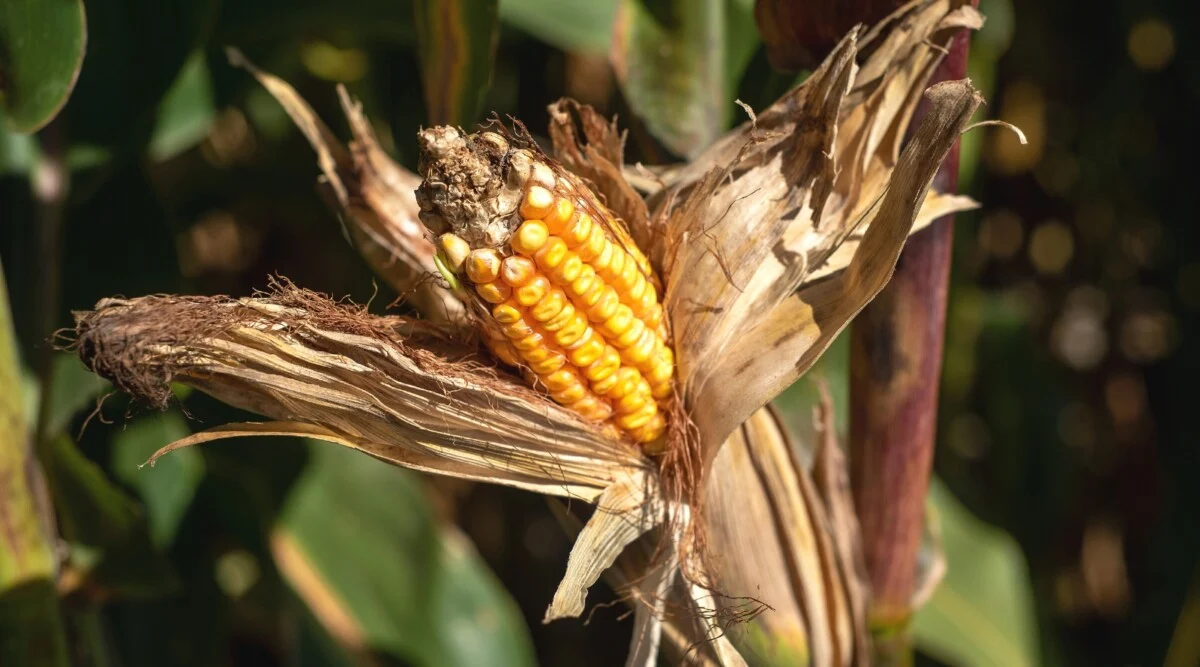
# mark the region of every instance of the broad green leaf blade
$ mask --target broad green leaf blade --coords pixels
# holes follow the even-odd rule
[[[178,412],[173,411],[144,417],[132,423],[113,438],[112,468],[115,475],[138,491],[145,507],[152,539],[157,548],[164,549],[172,543],[179,525],[204,475],[204,462],[200,451],[192,448],[182,450],[160,460],[152,467],[141,467],[162,445],[186,437],[191,431]]]
[[[415,0],[414,5],[424,92],[429,123],[435,125],[447,124],[463,126],[473,123],[478,116],[484,95],[489,87],[498,33],[498,13],[497,0]]]
[[[621,90],[632,108],[645,123],[651,133],[676,155],[691,158],[710,145],[723,131],[728,104],[727,45],[728,24],[726,0],[622,0],[616,22],[611,55]]]
[[[79,75],[86,46],[86,26],[83,0],[0,0],[0,98],[9,123],[19,132],[32,133],[49,123],[65,105]]]
[[[531,641],[514,604],[461,535],[439,522],[430,510],[418,476],[342,448],[314,442],[310,464],[293,489],[272,542],[279,568],[327,629],[341,641],[392,655],[415,665],[532,665]]]
[[[977,519],[938,480],[931,485],[930,500],[939,517],[942,543],[947,563],[946,575],[930,600],[915,616],[913,629],[917,644],[921,650],[947,662],[978,667],[1019,667],[1039,664],[1035,609],[1027,565],[1017,543],[1011,536]]]
[[[53,548],[35,498],[35,487],[40,481],[37,464],[29,459],[31,451],[23,401],[24,385],[17,361],[16,343],[2,267],[0,267],[0,664],[20,667],[69,665],[54,583],[56,574]]]
[[[202,51],[195,51],[190,56],[159,106],[157,120],[149,148],[150,157],[156,161],[163,161],[190,148],[204,139],[208,134],[215,115],[211,77]]]
[[[604,55],[608,51],[619,0],[501,0],[499,7],[500,18],[503,22],[566,52]]]

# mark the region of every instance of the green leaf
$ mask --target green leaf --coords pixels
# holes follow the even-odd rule
[[[149,148],[150,157],[156,161],[164,161],[188,149],[202,141],[209,133],[215,114],[211,79],[203,52],[196,51],[190,56],[159,106],[157,120]]]
[[[204,462],[200,451],[193,448],[186,448],[160,460],[152,467],[140,468],[158,449],[191,433],[181,414],[177,410],[141,418],[115,435],[113,442],[112,467],[114,474],[124,482],[137,490],[146,508],[151,536],[155,545],[162,549],[172,544],[179,525],[204,475]]]
[[[610,46],[613,25],[619,4],[618,0],[500,0],[499,12],[501,21],[565,52],[600,54],[606,54]]]
[[[9,124],[19,132],[32,133],[49,123],[64,106],[77,80],[83,60],[86,42],[85,12],[82,0],[0,0],[0,96]]]
[[[66,110],[73,142],[98,147],[126,147],[148,140],[154,127],[159,103],[177,78],[189,56],[204,43],[215,20],[220,4],[219,0],[124,0],[120,2],[91,2],[88,7],[89,39],[87,65],[81,73],[71,105]]]
[[[73,418],[84,409],[94,409],[97,397],[110,388],[111,384],[105,379],[89,370],[79,359],[77,355],[70,353],[56,354],[53,364],[50,403],[49,408],[50,412],[47,424],[47,437],[59,436],[70,425]]]
[[[294,488],[283,511],[276,542],[294,546],[275,553],[282,571],[316,573],[305,580],[322,588],[320,596],[304,596],[311,606],[317,598],[321,607],[332,605],[337,609],[313,608],[319,619],[334,614],[349,617],[367,647],[392,654],[416,665],[532,665],[533,659],[529,635],[514,604],[463,537],[432,515],[418,476],[346,449],[312,442],[310,464]]]
[[[948,568],[944,579],[929,602],[916,614],[913,625],[917,646],[923,651],[948,663],[977,666],[1016,667],[1039,664],[1035,610],[1028,569],[1019,546],[1010,535],[977,519],[938,480],[931,485],[930,500],[939,518],[942,542]]]
[[[714,141],[724,129],[729,104],[728,7],[724,0],[623,0],[618,14],[612,54],[618,81],[625,97],[653,135],[675,154],[692,158]]]
[[[39,508],[36,489],[40,480],[36,462],[31,460],[30,434],[25,418],[24,383],[20,374],[15,336],[3,270],[0,265],[0,529],[0,664],[21,667],[68,665],[66,645],[53,582],[56,574],[54,549]]]
[[[152,596],[172,590],[178,583],[170,565],[152,543],[147,523],[136,503],[106,477],[100,467],[85,457],[68,437],[60,436],[52,441],[45,464],[48,483],[58,512],[59,526],[64,538],[73,543],[74,564],[87,572],[94,584],[110,592],[127,596]]]
[[[423,84],[429,124],[467,125],[474,122],[479,113],[484,96],[490,84],[498,33],[498,15],[497,0],[415,0],[414,6]]]

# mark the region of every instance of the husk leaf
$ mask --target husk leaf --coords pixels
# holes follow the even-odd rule
[[[187,439],[176,446],[236,435],[295,434],[331,441],[413,469],[592,501],[617,481],[644,480],[650,464],[637,449],[608,438],[570,412],[558,407],[511,377],[479,362],[478,351],[428,323],[395,317],[378,317],[282,282],[269,293],[250,298],[148,296],[135,299],[105,299],[92,311],[77,313],[77,346],[84,361],[123,390],[156,406],[164,406],[170,397],[169,382],[178,381],[194,386],[224,402],[277,420],[269,424],[225,426]]]

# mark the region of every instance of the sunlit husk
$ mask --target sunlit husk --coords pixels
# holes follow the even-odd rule
[[[568,411],[560,409],[514,380],[478,363],[478,351],[421,322],[368,315],[361,309],[336,304],[315,294],[283,284],[270,294],[242,299],[152,296],[129,300],[107,299],[92,311],[78,315],[78,345],[82,358],[125,390],[152,403],[166,403],[170,381],[186,382],[229,404],[278,420],[271,430],[283,432],[291,425],[304,425],[303,435],[331,440],[406,467],[592,501],[615,482],[637,477],[646,486],[648,463],[635,448],[607,439]],[[225,438],[239,433],[227,428]]]
[[[926,81],[955,31],[980,24],[977,12],[950,0],[928,0],[907,5],[885,24],[895,29],[848,35],[805,83],[716,144],[693,164],[673,173],[673,181],[652,199],[651,254],[662,266],[676,339],[676,352],[685,396],[702,436],[709,461],[726,435],[808,369],[836,334],[887,282],[904,241],[918,219],[931,220],[933,214],[919,215],[923,204],[942,214],[971,205],[968,199],[929,197],[928,188],[934,172],[980,101],[967,81],[942,84],[928,92],[928,113],[900,153],[900,142]],[[853,252],[838,249],[855,236]]]

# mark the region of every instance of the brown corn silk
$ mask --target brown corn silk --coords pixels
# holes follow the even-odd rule
[[[776,648],[727,631],[730,620],[745,621],[744,596],[760,596],[765,585],[782,587],[752,621],[805,651],[814,664],[856,664],[864,660],[857,547],[844,539],[853,515],[842,495],[820,490],[831,475],[818,468],[816,496],[806,468],[784,455],[790,446],[761,407],[808,369],[840,329],[886,283],[906,235],[942,214],[974,205],[969,200],[928,191],[932,174],[980,101],[967,81],[923,88],[952,28],[978,25],[979,15],[951,0],[923,0],[907,5],[877,28],[848,35],[806,82],[714,145],[696,162],[640,179],[645,202],[623,176],[622,136],[588,109],[564,101],[551,108],[555,159],[630,228],[622,248],[641,248],[662,284],[664,314],[675,353],[677,409],[696,450],[687,489],[664,493],[663,472],[624,436],[559,405],[500,367],[469,336],[489,314],[433,274],[435,239],[414,235],[416,200],[403,191],[413,178],[384,157],[356,106],[342,96],[356,140],[348,151],[287,85],[259,71],[254,73],[284,106],[317,150],[323,188],[377,271],[394,281],[432,321],[377,316],[282,283],[267,293],[244,299],[158,296],[105,300],[77,316],[78,348],[90,365],[130,393],[162,405],[172,381],[184,382],[272,421],[217,427],[164,449],[241,435],[290,434],[327,440],[406,467],[597,503],[597,510],[582,527],[546,620],[582,613],[587,590],[629,545],[671,516],[665,548],[654,548],[653,566],[626,579],[638,592],[630,664],[652,664],[660,636],[700,641],[703,655],[727,665]],[[484,225],[475,230],[495,249],[509,237],[524,189],[496,211],[509,211],[505,230]],[[922,93],[930,99],[930,112],[903,147],[901,133]],[[689,521],[710,538],[707,560],[687,545]],[[663,623],[671,600],[690,607],[690,615]],[[735,528],[765,538],[740,544]],[[681,465],[669,450],[661,465]],[[844,467],[831,463],[836,483]]]

